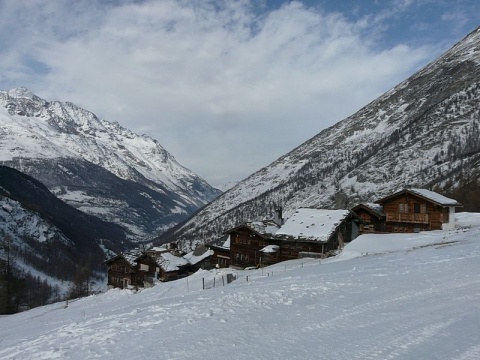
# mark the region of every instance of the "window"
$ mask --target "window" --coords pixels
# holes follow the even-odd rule
[[[408,204],[406,203],[400,203],[399,206],[399,212],[402,213],[408,213]]]
[[[145,264],[140,264],[140,269],[141,271],[145,271],[148,272],[149,270],[149,266]]]
[[[427,205],[426,207],[426,203],[422,203],[421,205],[420,203],[420,213],[426,214],[427,210],[426,212]]]

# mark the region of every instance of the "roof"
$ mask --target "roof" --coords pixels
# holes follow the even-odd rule
[[[263,237],[263,236],[274,235],[280,227],[274,220],[263,220],[257,221],[246,222],[226,232],[229,233],[235,230],[245,227]]]
[[[131,267],[135,267],[137,264],[137,262],[145,253],[142,249],[136,248],[125,252],[123,252],[107,260],[106,263],[108,263],[118,259],[121,258],[128,262],[128,263]]]
[[[331,210],[307,208],[300,208],[294,213],[276,233],[275,237],[280,239],[289,238],[322,242],[327,242],[340,224],[352,213],[348,210]]]
[[[417,189],[413,188],[411,189],[405,189],[388,196],[377,201],[377,203],[380,203],[395,197],[404,193],[409,193],[420,197],[441,206],[455,206],[459,207],[462,206],[460,203],[453,199],[444,196],[440,194],[430,190],[424,189]]]
[[[157,259],[157,263],[164,271],[168,272],[180,270],[180,268],[186,265],[188,265],[188,261],[182,257],[178,257],[172,254],[167,252],[168,253],[161,253]]]
[[[261,249],[260,251],[266,253],[277,253],[279,250],[279,246],[277,245],[268,245]]]
[[[373,203],[362,203],[352,208],[352,211],[357,211],[361,209],[363,209],[380,219],[381,218],[385,216],[384,211],[383,213],[383,208],[384,207],[379,204]]]
[[[214,251],[212,250],[208,250],[203,253],[204,254],[198,255],[194,255],[194,251],[192,251],[182,257],[189,262],[191,265],[194,265],[198,263],[212,255],[213,255]]]

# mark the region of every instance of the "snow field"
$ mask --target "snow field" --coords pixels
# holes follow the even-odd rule
[[[261,269],[236,272],[237,280],[228,285],[201,291],[201,279],[226,274],[229,270],[200,271],[187,279],[161,284],[134,294],[127,290],[111,290],[103,294],[73,301],[65,309],[65,303],[59,303],[0,318],[0,359],[141,359],[148,358],[181,359],[396,359],[446,359],[463,360],[480,358],[480,233],[480,214],[458,214],[458,229],[454,231],[436,231],[417,234],[375,235],[362,236],[347,246],[341,256],[324,260],[300,259]]]

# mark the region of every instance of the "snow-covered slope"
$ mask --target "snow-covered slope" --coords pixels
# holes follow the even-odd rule
[[[170,235],[170,239],[183,238],[213,238],[242,221],[255,220],[273,213],[276,207],[282,206],[287,217],[300,207],[344,208],[355,205],[359,202],[370,202],[406,186],[433,188],[440,192],[449,194],[469,184],[480,172],[480,31],[479,27],[438,59],[348,118],[325,130],[268,166],[253,174],[225,193]]]
[[[340,256],[324,260],[303,259],[283,263],[261,270],[239,271],[237,280],[222,287],[221,273],[201,271],[185,279],[158,285],[135,294],[127,290],[111,290],[103,294],[66,303],[59,303],[0,318],[0,359],[130,359],[161,358],[174,360],[185,359],[334,359],[338,360],[431,359],[463,360],[480,358],[479,313],[480,214],[458,214],[458,228],[453,231],[437,231],[414,234],[364,235],[351,242]],[[202,278],[210,279],[215,275],[220,287],[202,291]]]
[[[186,218],[198,208],[213,200],[220,193],[191,171],[182,166],[155,140],[145,135],[139,136],[115,123],[99,119],[94,114],[71,103],[54,101],[50,102],[40,98],[24,88],[0,92],[0,162],[23,171],[46,184],[58,197],[88,213],[99,215],[127,226],[133,236],[147,236],[163,230]]]

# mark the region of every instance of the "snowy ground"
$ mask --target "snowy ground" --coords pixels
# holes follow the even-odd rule
[[[159,285],[135,294],[126,290],[115,290],[69,303],[59,303],[0,318],[0,359],[7,359],[248,359],[383,359],[452,359],[461,360],[480,359],[480,214],[458,214],[458,229],[454,231],[438,231],[407,235],[369,235],[360,237],[350,244],[340,256],[326,260],[296,260],[265,269],[237,272],[238,279],[231,284],[201,291],[202,278],[212,277],[212,273],[200,272],[186,279]]]

